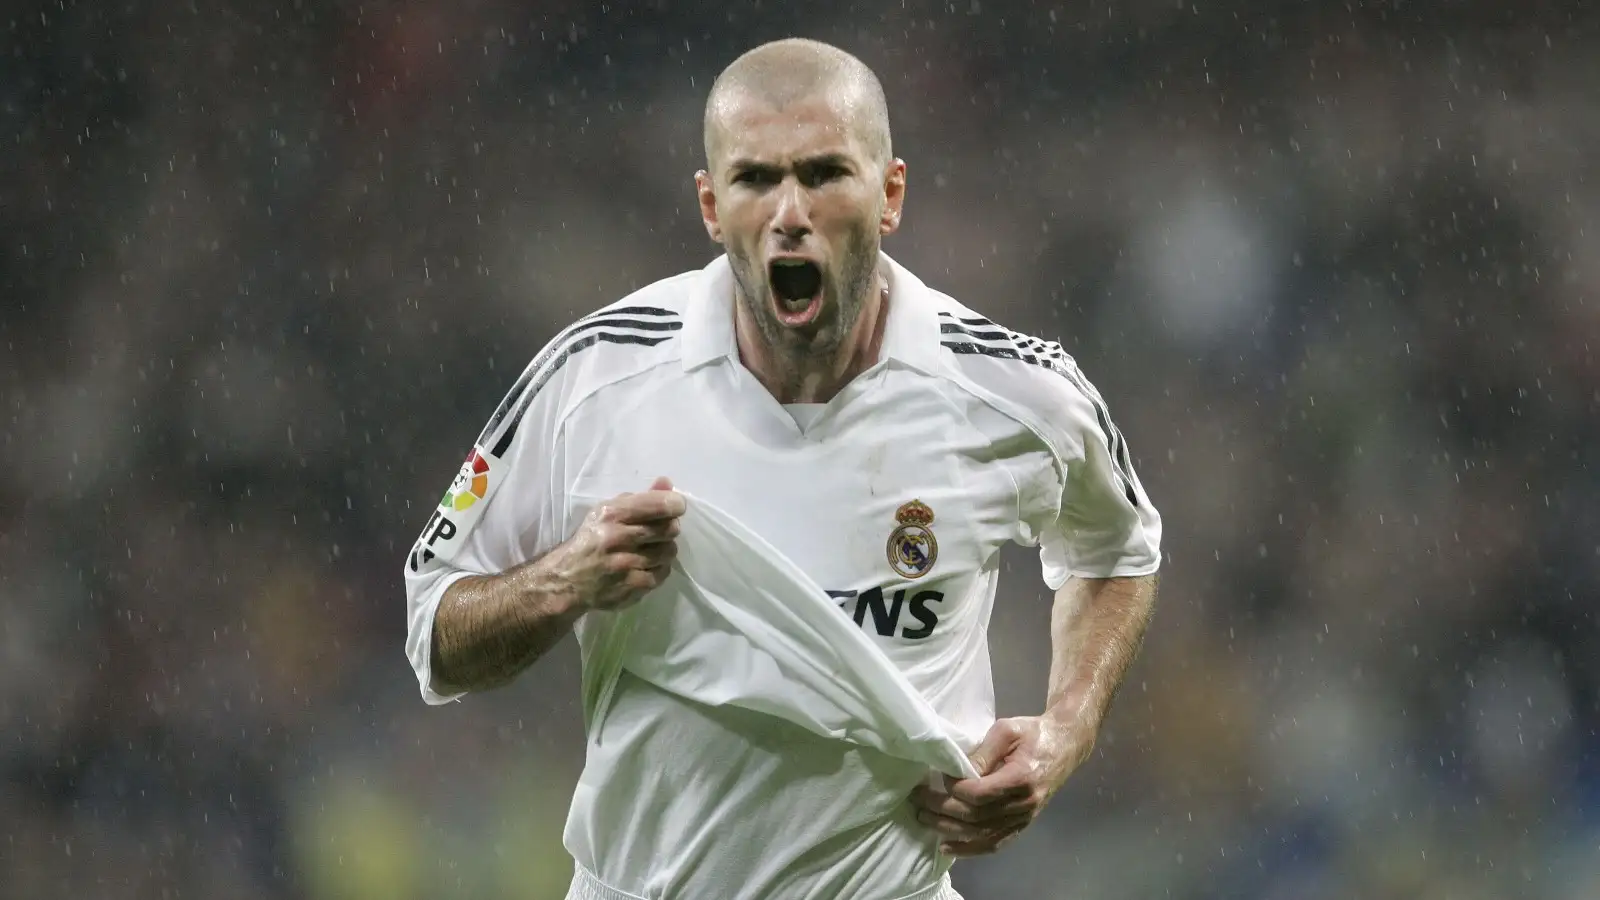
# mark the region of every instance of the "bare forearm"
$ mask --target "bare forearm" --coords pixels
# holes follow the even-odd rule
[[[567,635],[583,610],[568,582],[552,573],[552,567],[537,561],[495,576],[477,576],[461,579],[448,589],[435,616],[432,647],[432,672],[439,691],[479,691],[506,684]]]
[[[1139,649],[1154,608],[1158,575],[1100,579],[1072,579],[1057,592],[1052,614],[1053,659],[1047,698],[1047,715],[1093,731],[1097,730]]]

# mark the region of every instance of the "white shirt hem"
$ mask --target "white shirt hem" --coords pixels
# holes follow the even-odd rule
[[[574,864],[574,877],[565,900],[648,900],[643,897],[608,886],[581,865]],[[936,883],[912,893],[896,897],[891,900],[947,900],[959,897],[952,888],[948,874],[944,874]]]

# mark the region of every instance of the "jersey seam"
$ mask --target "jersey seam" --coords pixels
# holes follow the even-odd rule
[[[650,373],[663,366],[668,365],[681,359],[681,344],[678,351],[636,370],[617,375],[590,387],[582,393],[577,395],[560,414],[556,422],[555,433],[559,437],[566,432],[569,420],[586,404],[602,391],[627,381]]]
[[[1012,403],[972,382],[962,372],[957,371],[941,373],[940,377],[1002,415],[1025,428],[1041,442],[1049,453],[1064,491],[1067,477],[1067,461],[1040,427],[1023,415],[1010,408]],[[1007,473],[1015,492],[1018,521],[1025,522],[1021,486],[1008,468]],[[1056,512],[1059,516],[1059,499]]]
[[[1023,517],[1023,492],[1016,476],[1008,466],[1000,466],[1012,487],[1016,519],[1020,522],[1025,521]],[[1017,421],[1015,417],[997,408],[985,398],[968,389],[957,380],[946,373],[939,373],[935,376],[951,384],[964,392],[1010,419]],[[970,430],[982,438],[988,439],[982,429],[975,424],[959,404],[951,403],[957,414]],[[1019,421],[1033,433],[1043,441],[1043,436],[1030,426]],[[1052,460],[1056,456],[1052,448]]]
[[[1056,514],[1060,513],[1060,493],[1066,489],[1068,475],[1068,461],[1046,434],[1044,428],[1031,421],[1029,416],[1016,412],[1009,400],[979,385],[964,372],[957,354],[944,345],[942,334],[939,343],[941,370],[937,374],[1001,414],[1023,426],[1045,445],[1055,466],[1062,487],[1057,491]],[[1014,344],[1019,336],[1044,343],[1048,349],[1052,344],[1065,360],[1075,366],[1075,362],[1060,343],[1017,332],[998,324],[947,295],[930,291],[947,302],[951,309],[935,309],[936,320],[941,312],[946,312],[959,323],[962,314],[982,319],[1010,336],[1009,341]],[[1081,393],[1081,389],[1071,379],[1047,364],[1031,363],[1019,356],[1018,360],[1042,371],[1047,370],[1054,376],[1063,378],[1072,389]],[[1017,505],[1019,521],[1022,515],[1022,498],[1020,486],[1017,486]]]
[[[602,390],[675,361],[681,357],[680,352],[674,352],[637,370],[623,372],[608,378],[580,393],[572,394],[566,408],[558,413],[552,430],[550,452],[564,438],[568,421],[575,412]],[[563,534],[569,524],[567,520],[568,512],[564,508],[561,513]],[[528,436],[526,432],[515,438],[519,442],[526,440]],[[496,491],[484,503],[491,503],[500,492]],[[577,377],[577,370],[569,370],[567,377]],[[509,447],[506,456],[513,455]],[[539,401],[535,397],[529,404]],[[667,340],[677,340],[676,336]],[[484,445],[474,444],[480,448]]]
[[[583,407],[606,389],[644,375],[649,375],[665,365],[673,364],[682,358],[682,344],[678,344],[678,351],[633,372],[622,373],[593,386],[575,397],[557,417],[554,432],[555,440],[565,440],[568,425]],[[570,532],[571,525],[571,487],[563,471],[562,482],[562,534]]]

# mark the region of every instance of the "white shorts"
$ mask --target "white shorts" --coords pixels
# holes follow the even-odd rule
[[[646,900],[639,896],[612,888],[604,884],[582,866],[575,865],[574,877],[565,900]],[[949,877],[945,874],[939,882],[924,889],[891,900],[963,900],[950,883]],[[838,898],[838,900],[875,900],[875,898]]]

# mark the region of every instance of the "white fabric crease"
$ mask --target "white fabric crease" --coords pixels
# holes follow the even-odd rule
[[[864,746],[958,779],[980,776],[967,755],[982,740],[941,717],[886,656],[802,570],[738,520],[704,500],[684,493],[688,506],[681,520],[677,562],[669,579],[638,604],[621,612],[596,614],[610,619],[608,632],[593,646],[592,677],[584,686],[590,733],[597,739],[621,669],[661,688],[706,705],[731,705],[779,717],[819,735]],[[575,515],[604,502],[601,498],[573,495]]]

